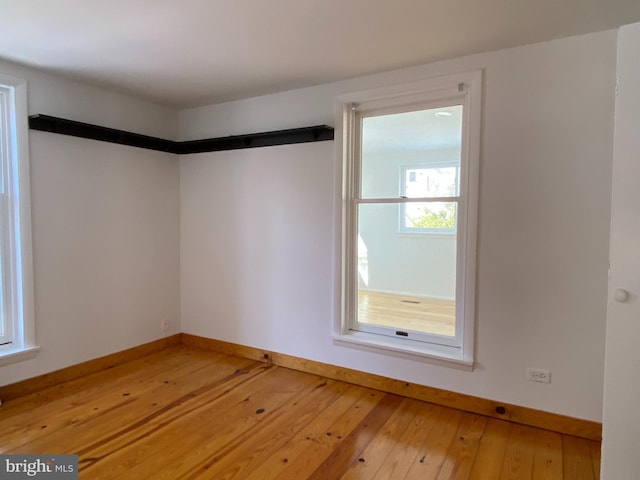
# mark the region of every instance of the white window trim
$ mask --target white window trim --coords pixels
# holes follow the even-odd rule
[[[343,170],[341,288],[341,314],[334,326],[333,342],[337,345],[366,349],[371,351],[395,354],[414,359],[432,359],[439,363],[471,369],[474,363],[475,331],[475,302],[477,221],[481,119],[482,71],[478,70],[341,95],[336,98],[336,154],[342,161]],[[348,222],[352,215],[349,209],[353,208],[352,193],[357,191],[359,178],[357,162],[347,160],[357,154],[355,143],[348,134],[354,130],[355,115],[353,111],[359,103],[367,103],[367,109],[394,107],[441,100],[448,97],[457,98],[462,97],[464,124],[469,127],[463,130],[461,168],[467,171],[461,179],[459,194],[466,197],[466,208],[458,209],[458,222],[466,225],[463,235],[459,235],[457,250],[457,263],[461,266],[457,273],[462,280],[456,284],[456,298],[463,300],[456,303],[456,318],[465,320],[459,322],[460,334],[460,344],[455,346],[432,344],[350,330],[351,320],[355,314],[354,297],[356,276],[354,271],[357,267],[351,259],[356,257],[352,251],[355,245],[356,228]]]
[[[30,174],[28,148],[27,91],[26,81],[7,76],[0,75],[0,87],[4,97],[3,106],[6,110],[7,125],[5,142],[7,159],[8,181],[7,185],[8,203],[5,210],[6,220],[13,227],[4,231],[4,241],[8,251],[5,255],[7,262],[5,283],[9,284],[7,300],[13,321],[11,344],[0,346],[0,366],[34,357],[38,350],[35,341],[35,331],[31,215]]]

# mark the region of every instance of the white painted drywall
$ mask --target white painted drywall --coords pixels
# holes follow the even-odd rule
[[[485,68],[479,226],[477,321],[477,362],[473,373],[431,363],[333,345],[331,333],[339,315],[340,173],[332,142],[185,156],[181,157],[181,251],[182,325],[185,332],[276,351],[441,388],[591,420],[601,420],[615,73],[616,31],[610,31],[495,52],[311,88],[180,112],[180,130],[183,140],[334,122],[335,94],[459,71]],[[553,381],[550,385],[527,382],[526,367],[550,369]]]
[[[84,84],[0,59],[0,73],[27,80],[28,107],[29,115],[43,114],[167,139],[178,139],[177,115],[174,110],[131,97]]]
[[[0,367],[0,385],[8,384],[142,344],[180,331],[179,308],[179,164],[175,155],[30,130],[30,150],[36,343],[42,348],[36,358]],[[28,80],[29,113],[42,113],[159,136],[175,137],[175,113],[131,98],[74,83],[34,70],[0,62],[0,73]],[[170,321],[170,330],[163,332],[160,325],[163,320]]]
[[[601,477],[606,480],[637,480],[640,470],[640,438],[637,433],[640,422],[640,383],[638,379],[640,368],[640,352],[637,345],[640,334],[640,244],[640,218],[637,213],[640,202],[640,139],[638,132],[640,125],[640,57],[637,52],[640,45],[640,23],[620,28],[618,40],[618,65],[619,93],[616,99],[615,116],[611,234],[611,276],[609,284],[609,301],[606,332],[603,425]],[[615,302],[612,295],[616,289],[626,289],[631,296],[626,303]]]
[[[294,145],[189,156],[181,161],[181,245],[182,315],[189,319],[187,332],[252,345],[268,345],[275,350],[305,357],[322,355],[330,345],[331,320],[333,316],[334,262],[333,168],[332,141],[312,144]]]

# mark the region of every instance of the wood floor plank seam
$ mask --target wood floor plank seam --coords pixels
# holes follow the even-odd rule
[[[0,398],[3,402],[45,389],[56,385],[125,363],[132,360],[179,345],[182,341],[182,333],[173,335],[104,356],[90,360],[35,377],[7,385],[0,386]]]
[[[487,417],[470,414],[465,414],[454,437],[454,441],[450,446],[447,456],[437,476],[437,480],[446,479],[467,478],[475,460],[482,435],[486,426],[487,421]]]
[[[73,405],[77,402],[66,402],[68,395],[57,397],[59,387],[49,387],[49,389],[14,400],[0,408],[0,417],[10,416],[11,420],[8,426],[3,432],[3,438],[8,439],[14,434],[23,435],[29,431],[36,432],[36,437],[46,437],[57,426],[53,418],[60,418],[61,414],[67,413],[73,420],[66,420],[76,428],[89,421],[93,422],[103,416],[100,404],[80,415],[75,414],[83,405]],[[107,379],[111,379],[114,372],[121,376],[108,383],[113,390],[124,392],[116,397],[109,395],[114,401],[109,400],[107,410],[117,411],[134,402],[135,397],[127,394],[135,390],[122,383],[123,380],[135,378],[129,368],[119,366],[109,370],[92,374],[94,385],[90,388],[86,388],[76,393],[74,398],[80,398],[94,405],[94,390],[99,391],[101,385]],[[173,382],[165,379],[174,379],[174,373],[167,374],[165,366],[159,370],[151,369],[152,375],[146,375],[147,370],[138,371],[134,369],[138,376],[144,372],[144,382],[150,382],[150,391],[157,391],[161,385],[164,389]],[[200,362],[193,366],[184,363],[183,356],[183,364],[175,369],[175,375],[192,374],[210,369],[211,365]],[[42,411],[54,412],[50,409],[55,408],[55,415],[44,424],[35,421],[30,414],[30,410],[34,408],[34,405],[40,405]],[[215,354],[209,361],[220,361],[226,358],[235,358],[224,354]],[[66,385],[77,385],[85,385],[86,378],[70,380]],[[25,407],[22,415],[10,415],[20,405]],[[39,403],[43,398],[47,399],[53,397],[49,393],[50,389],[55,389],[52,402]],[[257,362],[246,360],[240,363],[243,368]],[[39,402],[34,404],[30,397],[36,396]],[[136,367],[141,360],[131,361]],[[187,357],[192,358],[190,354],[195,352],[187,352]],[[96,382],[95,378],[101,378],[101,382]],[[25,428],[25,420],[29,422]],[[164,378],[163,383],[157,383]],[[175,347],[181,349],[185,347]]]
[[[80,455],[84,455],[94,449],[105,445],[111,441],[120,437],[127,433],[135,430],[166,413],[178,407],[183,406],[186,402],[195,398],[203,393],[210,391],[241,375],[249,375],[249,370],[236,370],[236,372],[188,394],[184,395],[158,410],[149,414],[137,421],[137,422],[111,434],[107,437],[101,439],[77,452]],[[128,443],[109,453],[100,457],[87,457],[82,462],[85,469],[89,466],[93,465],[107,456],[132,444],[140,440],[140,438],[135,438]],[[272,367],[257,364],[255,368],[258,375],[262,374]],[[253,376],[247,376],[245,382],[255,377]],[[225,395],[229,391],[222,391],[219,396]],[[154,428],[161,428],[162,424]]]
[[[260,423],[257,427],[250,432],[243,432],[243,434],[233,439],[221,448],[212,452],[206,457],[202,459],[201,464],[195,466],[184,474],[183,480],[193,480],[199,478],[199,476],[206,472],[215,464],[218,459],[230,454],[244,443],[250,440],[248,437],[256,437],[269,428],[285,413],[280,409],[269,413],[264,421]],[[301,391],[289,401],[295,406],[300,399],[308,394],[311,398],[320,389],[329,385],[327,379],[319,378],[321,382],[312,388],[310,392],[306,390]],[[305,427],[301,425],[300,429]]]
[[[200,406],[191,412],[180,416],[171,426],[171,431],[184,428],[189,425],[196,428],[192,436],[198,437],[195,449],[182,449],[180,443],[173,444],[165,456],[167,461],[177,460],[175,453],[178,450],[181,464],[186,468],[186,462],[193,451],[198,452],[198,456],[222,447],[231,439],[260,424],[269,414],[268,412],[277,410],[281,404],[296,396],[299,390],[289,387],[282,389],[283,382],[290,386],[292,379],[298,379],[300,386],[312,387],[318,382],[317,378],[287,369],[281,369],[271,366],[267,376],[255,377],[250,381],[224,388],[230,390],[229,395],[222,399],[204,398],[200,400]],[[162,441],[165,430],[154,432],[138,444],[131,445],[130,451],[135,451],[143,443],[148,446]],[[202,423],[203,415],[218,426],[212,432],[212,436],[200,434],[210,422],[206,420]],[[223,417],[215,413],[219,408],[228,413]],[[132,468],[137,469],[141,466],[132,461]],[[267,408],[255,408],[261,403]],[[275,383],[273,378],[276,374],[279,378]],[[246,389],[250,389],[251,393],[247,394]],[[116,477],[123,473],[117,472]]]
[[[355,461],[367,461],[360,456],[362,452],[398,406],[402,400],[399,396],[385,394],[380,401],[341,442],[341,448],[334,450],[316,469],[308,478],[308,480],[324,480],[330,478],[339,478],[338,472],[347,470]]]
[[[342,445],[342,440],[377,404],[383,398],[381,393],[353,385],[352,394],[338,398],[326,415],[316,417],[295,435],[291,436],[273,455],[265,460],[259,470],[255,469],[245,477],[250,480],[263,480],[265,476],[273,478],[307,478],[332,451]]]
[[[408,480],[412,479],[437,478],[445,462],[447,453],[450,449],[463,418],[463,412],[451,409],[447,409],[443,418],[445,420],[432,428],[420,447],[422,454],[418,459],[414,459],[404,477]]]
[[[383,466],[386,460],[394,455],[392,452],[396,449],[399,448],[406,433],[414,424],[419,422],[419,417],[421,412],[425,412],[427,405],[422,405],[420,402],[404,397],[396,413],[388,419],[380,434],[371,442],[367,446],[360,455],[365,461],[353,462],[346,471],[340,480],[351,480],[363,478],[372,478]]]
[[[410,447],[403,450],[394,458],[388,460],[376,471],[372,478],[374,479],[404,478],[411,467],[416,462],[423,462],[427,459],[424,450],[424,444],[438,424],[443,421],[443,416],[448,413],[454,415],[457,411],[438,406],[426,404],[425,415],[417,417],[416,422],[401,436],[401,441]]]

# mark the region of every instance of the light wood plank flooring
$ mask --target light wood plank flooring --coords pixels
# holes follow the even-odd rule
[[[5,403],[0,408],[0,453],[79,453],[80,479],[315,479],[319,480],[350,479],[565,479],[588,480],[598,478],[600,445],[590,441],[463,412],[246,359],[179,346]]]
[[[450,300],[435,299],[358,290],[358,318],[360,322],[391,327],[393,328],[414,330],[420,332],[451,336],[455,336],[455,302]]]

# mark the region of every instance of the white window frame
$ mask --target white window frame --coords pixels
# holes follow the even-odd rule
[[[477,219],[481,118],[482,71],[477,70],[337,96],[336,113],[336,153],[342,161],[343,173],[341,285],[341,316],[334,329],[334,344],[359,348],[378,353],[385,352],[412,358],[428,358],[449,365],[472,369],[474,360],[475,328],[475,298]],[[460,167],[456,261],[456,333],[454,341],[433,335],[427,342],[424,337],[417,340],[398,335],[389,327],[375,333],[371,328],[364,330],[357,328],[357,204],[376,203],[376,199],[360,199],[360,146],[358,122],[364,112],[384,113],[386,109],[393,113],[448,105],[463,104],[463,124]],[[397,198],[396,202],[400,204],[414,199]],[[393,203],[394,199],[383,199],[380,203]]]
[[[0,306],[3,310],[4,327],[5,333],[0,339],[0,366],[33,357],[38,350],[35,340],[31,222],[30,187],[26,82],[16,78],[0,75],[0,209],[0,255],[2,255],[2,299]]]

